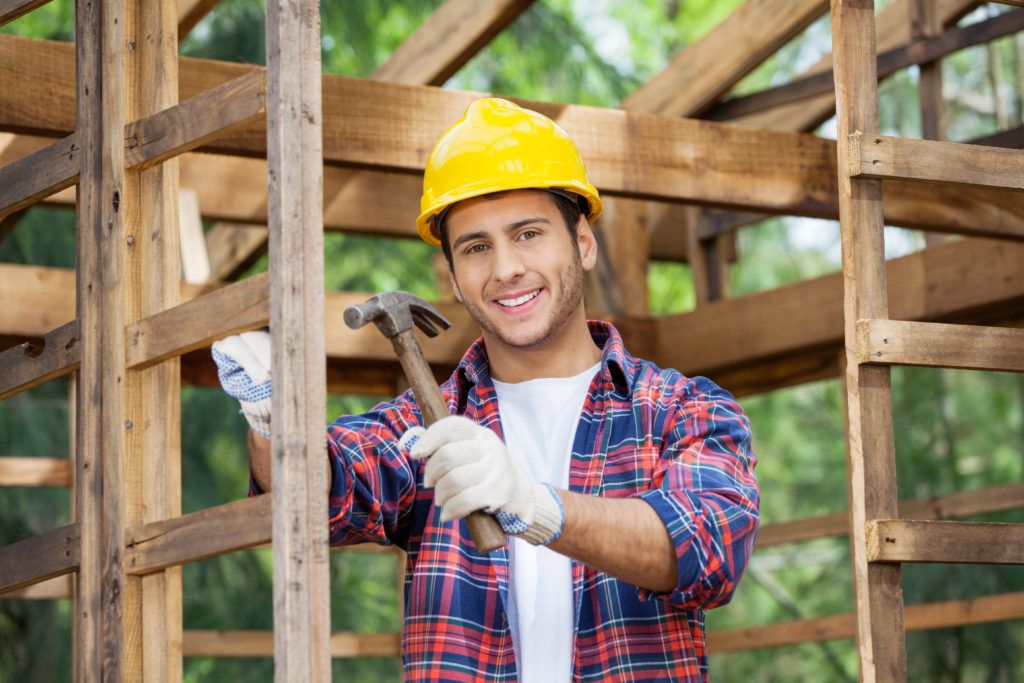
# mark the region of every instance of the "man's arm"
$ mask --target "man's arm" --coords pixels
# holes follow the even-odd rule
[[[662,520],[649,504],[639,499],[617,499],[588,496],[563,490],[557,490],[566,513],[562,534],[547,546],[553,550],[577,560],[586,565],[637,586],[658,592],[669,592],[676,586],[678,579],[677,561],[673,544]]]

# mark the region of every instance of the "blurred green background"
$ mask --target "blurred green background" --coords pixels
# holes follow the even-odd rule
[[[739,0],[539,0],[448,82],[447,86],[539,100],[613,106],[665,66],[672,55],[722,20]],[[897,368],[892,373],[900,497],[924,497],[1018,481],[1024,476],[1024,375]],[[843,400],[837,379],[743,399],[753,425],[763,499],[763,524],[842,510],[846,501]],[[733,603],[708,615],[710,630],[842,613],[852,610],[848,551],[844,538],[772,547],[756,554]],[[245,423],[234,401],[214,389],[182,389],[183,506],[186,513],[242,497],[246,490]],[[956,53],[943,63],[949,139],[964,140],[1021,124],[1023,107],[1024,35]],[[740,261],[729,270],[733,297],[839,269],[838,225],[828,220],[775,218],[739,232]],[[184,567],[184,621],[186,629],[268,629],[272,626],[270,551],[258,549]],[[355,76],[367,76],[437,7],[439,0],[322,0],[324,71]],[[1024,621],[909,634],[910,681],[1008,681],[1024,680]],[[69,681],[71,645],[69,601],[0,600],[0,681]],[[365,291],[400,288],[436,298],[430,248],[420,242],[328,234],[325,249],[328,289]],[[334,630],[395,631],[399,628],[395,561],[390,555],[340,552],[332,554],[332,626]],[[852,640],[711,657],[712,681],[856,681],[856,651]],[[61,456],[69,452],[67,383],[55,380],[0,404],[0,455]],[[182,43],[182,54],[253,63],[263,63],[263,3],[258,0],[223,0]],[[907,565],[903,581],[907,604],[1024,590],[1024,568]],[[74,219],[70,210],[34,207],[0,245],[1,262],[74,267]],[[69,522],[69,502],[66,490],[7,488],[0,495],[0,546]],[[737,86],[740,93],[785,82],[831,49],[828,16],[808,28]],[[896,74],[881,86],[880,107],[884,133],[919,136],[916,68]],[[648,273],[653,314],[686,311],[695,303],[687,266],[654,262]],[[185,659],[186,681],[264,681],[272,679],[271,659]],[[56,0],[0,30],[33,37],[73,40],[73,1]],[[401,677],[398,660],[364,658],[334,661],[336,680],[397,682]],[[922,234],[887,227],[887,253],[892,258],[924,247]],[[331,396],[327,418],[368,408],[376,400],[359,396]],[[980,20],[1005,9],[990,4],[970,14],[962,24]],[[1016,512],[985,516],[987,521],[1024,521]],[[834,121],[823,125],[822,134],[834,136]],[[386,250],[386,266],[373,256]]]

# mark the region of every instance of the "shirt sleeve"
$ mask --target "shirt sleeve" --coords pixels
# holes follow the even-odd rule
[[[343,545],[365,542],[404,545],[407,517],[415,498],[419,466],[398,448],[398,440],[407,429],[420,423],[420,416],[413,403],[404,395],[391,402],[381,403],[365,414],[342,416],[328,426],[326,436],[326,455],[329,459],[332,476],[328,509],[329,539],[331,545]],[[250,472],[249,496],[263,493]]]
[[[678,401],[650,488],[639,496],[651,505],[663,521],[672,541],[677,559],[678,583],[671,593],[657,593],[640,588],[640,599],[665,598],[674,606],[687,609],[708,609],[727,603],[731,598],[750,557],[759,523],[759,494],[754,472],[756,458],[751,448],[751,432],[748,418],[729,393],[705,378],[697,377],[688,382]]]

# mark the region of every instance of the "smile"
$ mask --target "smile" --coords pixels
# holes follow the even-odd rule
[[[541,290],[538,289],[518,297],[510,299],[497,299],[496,302],[503,307],[514,307],[522,305],[538,296]]]

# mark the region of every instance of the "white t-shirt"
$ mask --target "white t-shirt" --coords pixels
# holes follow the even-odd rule
[[[543,546],[535,546],[513,537],[510,546],[510,620],[516,653],[520,683],[569,681],[571,677],[574,618],[571,560]],[[565,378],[542,378],[514,384],[494,381],[505,442],[511,457],[521,465],[534,482],[551,484],[555,488],[567,489],[572,444],[582,408],[592,379],[600,367],[599,363],[576,376]]]

